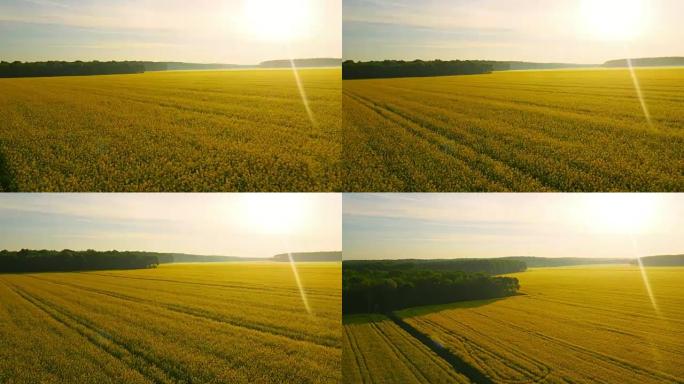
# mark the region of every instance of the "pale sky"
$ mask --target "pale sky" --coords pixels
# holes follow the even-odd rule
[[[139,60],[213,63],[253,64],[272,59],[329,57],[341,57],[342,47],[341,36],[342,0],[153,0],[1,0],[0,5],[0,60],[10,61],[75,60]]]
[[[684,29],[681,24],[684,13],[684,1],[677,0],[424,0],[344,0],[344,58],[355,60],[406,59],[478,59],[599,64],[609,60],[630,57],[684,56]]]
[[[684,194],[519,194],[345,194],[343,198],[343,245],[344,259],[457,258],[473,258],[516,256],[564,257],[607,257],[630,258],[641,256],[684,253]]]
[[[341,251],[341,194],[266,194],[246,193],[222,194],[0,194],[0,249],[17,250],[23,248],[35,249],[112,250],[133,250],[252,257],[268,257],[284,252]]]

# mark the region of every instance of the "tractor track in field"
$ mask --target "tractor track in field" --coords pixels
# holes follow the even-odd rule
[[[369,368],[364,356],[362,349],[360,348],[354,332],[350,328],[347,332],[352,349],[359,353],[354,353],[357,364],[360,373],[363,381],[366,382],[366,375],[368,378],[367,382],[371,384],[376,382],[375,381],[372,376],[372,370]]]
[[[488,182],[487,188],[506,190],[510,189],[509,181],[494,172],[494,168],[489,163],[486,168],[482,165],[489,162],[502,167],[517,175],[520,179],[532,178],[520,170],[488,154],[476,151],[474,147],[460,140],[456,140],[443,132],[428,127],[384,106],[375,103],[371,100],[357,95],[347,94],[354,101],[373,112],[383,119],[393,122],[400,128],[417,137],[438,151],[463,164],[468,170],[484,179]],[[463,149],[456,146],[465,146],[465,150],[474,153],[476,158],[465,156]],[[540,182],[540,188],[544,187]]]
[[[92,275],[117,278],[140,280],[159,282],[166,282],[178,284],[203,286],[227,289],[249,290],[261,292],[268,291],[274,291],[273,295],[285,297],[299,296],[300,294],[298,289],[281,288],[275,289],[264,287],[254,287],[239,285],[205,283],[201,283],[189,281],[184,281],[168,279],[158,279],[118,275],[114,274],[99,273],[93,272],[87,272],[88,275]],[[315,291],[307,290],[307,296],[312,297],[310,296],[330,297],[330,295],[316,292]],[[278,291],[292,292],[292,295],[278,293]]]
[[[407,367],[416,380],[422,383],[429,383],[429,380],[414,362],[397,346],[390,339],[376,323],[371,323],[371,327],[378,336],[388,345],[389,349],[393,352],[397,359],[397,360],[402,361],[403,365]]]
[[[457,132],[446,127],[425,121],[419,116],[409,114],[394,106],[387,105],[389,103],[378,104],[371,100],[360,96],[346,94],[384,119],[400,126],[404,129],[417,136],[438,149],[442,153],[464,163],[471,171],[479,174],[494,185],[487,187],[495,189],[496,185],[500,184],[507,190],[511,189],[510,180],[501,180],[500,176],[496,175],[491,167],[485,168],[483,173],[482,162],[491,162],[499,165],[510,171],[519,178],[526,179],[535,184],[537,190],[558,190],[563,189],[562,185],[556,183],[546,174],[536,174],[527,170],[528,164],[520,164],[521,160],[515,157],[499,157],[494,149],[488,148],[493,144],[502,143],[502,145],[514,147],[513,138],[501,136],[498,141],[492,142],[486,137],[478,138],[477,132],[467,131]],[[483,160],[462,157],[452,148],[445,148],[445,144],[438,144],[432,139],[426,137],[424,133],[419,133],[413,128],[407,127],[408,123],[413,124],[439,137],[467,148]],[[487,140],[487,147],[478,144],[477,140]],[[403,119],[407,123],[397,122],[397,117]],[[554,142],[556,141],[546,137],[542,139]],[[512,187],[522,190],[521,185]],[[530,134],[538,132],[529,131]]]
[[[479,314],[487,319],[517,330],[524,333],[531,335],[560,346],[580,353],[588,355],[597,360],[610,363],[623,369],[639,372],[642,375],[649,377],[656,377],[667,382],[680,384],[684,383],[684,381],[665,373],[640,366],[616,357],[599,352],[591,350],[564,340],[522,327],[507,321]]]
[[[165,309],[173,312],[204,319],[228,325],[278,337],[282,337],[292,341],[303,342],[326,348],[337,348],[339,347],[334,340],[330,340],[325,343],[320,343],[314,338],[300,337],[296,334],[276,328],[265,326],[248,325],[227,319],[225,317],[205,311],[174,304],[167,304],[151,300],[147,300],[95,288],[86,288],[73,284],[43,279],[33,276],[28,276],[41,281],[53,283],[53,284],[66,286],[86,292],[93,293],[131,302]]]
[[[427,335],[415,328],[393,313],[388,313],[386,316],[402,329],[414,337],[424,345],[446,361],[458,372],[465,376],[475,384],[494,384],[494,382],[485,374],[477,368],[470,364],[453,353],[443,346],[436,342]]]
[[[403,338],[406,342],[415,347],[419,348],[423,347],[422,343],[418,340],[402,330],[400,328],[397,332],[399,337]],[[451,376],[456,372],[452,369],[449,369],[444,366],[439,365],[441,369],[447,374]],[[432,357],[432,354],[428,352],[423,352],[423,354],[429,357]],[[445,365],[450,365],[448,362],[444,361]],[[460,378],[460,373],[459,376]]]
[[[526,356],[519,352],[515,355],[521,360],[517,362],[509,359],[504,355],[497,351],[488,349],[479,345],[471,339],[432,321],[427,319],[420,319],[419,321],[424,323],[443,332],[449,336],[456,339],[463,345],[466,355],[473,359],[478,367],[484,371],[489,372],[490,376],[509,384],[526,384],[543,382],[550,374],[552,370],[549,366],[538,360],[530,356]],[[504,365],[512,371],[527,378],[519,379],[506,378],[496,371],[488,368],[486,363],[481,356],[491,356]],[[531,365],[526,367],[524,363]],[[536,372],[531,369],[537,368]]]
[[[536,128],[515,127],[517,133],[524,133],[519,137],[514,137],[509,134],[499,135],[495,142],[478,131],[486,130],[476,124],[470,124],[471,128],[465,131],[458,132],[446,126],[444,121],[432,122],[428,120],[427,112],[421,112],[421,109],[412,108],[412,113],[406,112],[406,108],[396,105],[399,103],[418,104],[414,101],[402,99],[391,101],[384,101],[382,105],[374,103],[371,99],[366,99],[381,109],[392,113],[410,122],[426,129],[449,140],[466,145],[474,150],[477,140],[485,140],[485,147],[481,147],[475,152],[502,164],[526,178],[540,184],[542,188],[557,190],[566,189],[554,179],[552,172],[547,171],[531,170],[525,159],[519,159],[518,154],[527,152],[528,148],[518,148],[518,153],[514,153],[514,157],[497,157],[495,149],[500,143],[508,148],[515,148],[523,143],[521,139],[527,137],[528,141],[533,139],[536,146],[556,148],[555,153],[565,145],[577,145],[577,141],[555,137],[547,132],[543,132]],[[564,163],[559,160],[554,160],[556,164],[555,169],[561,169],[563,164],[567,164],[572,170],[586,177],[596,171],[594,165],[575,161],[569,156],[565,156]],[[417,104],[423,109],[430,109],[440,112],[435,116],[453,116],[455,112],[442,106]],[[465,120],[475,120],[486,123],[488,121],[479,117],[469,116],[462,113],[458,113]],[[469,141],[467,145],[463,143],[464,139]]]
[[[4,282],[10,289],[29,303],[43,312],[55,321],[77,333],[93,345],[123,363],[146,379],[156,384],[169,384],[176,383],[188,374],[179,368],[171,369],[161,366],[143,352],[127,345],[105,331],[98,329],[87,321],[52,303],[32,295],[16,285]],[[143,365],[135,362],[136,358],[142,360],[147,364]]]

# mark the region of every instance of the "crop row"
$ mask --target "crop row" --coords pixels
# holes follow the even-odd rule
[[[503,383],[548,382],[575,382],[678,383],[684,372],[678,362],[684,357],[684,351],[679,336],[684,326],[681,320],[682,299],[675,294],[681,287],[681,271],[652,269],[648,271],[656,301],[661,304],[656,311],[644,288],[638,268],[625,268],[620,271],[596,268],[592,270],[577,269],[557,270],[532,270],[519,275],[525,295],[478,306],[461,307],[405,318],[408,323],[442,343],[452,352],[476,366],[496,382]],[[562,284],[549,284],[553,280]]]
[[[142,75],[100,76],[82,78],[4,79],[0,81],[3,92],[0,99],[0,189],[43,191],[329,191],[340,189],[340,71],[331,69],[300,71],[313,118],[308,115],[291,71],[236,71],[169,73],[150,73]]]
[[[6,275],[0,277],[0,289],[7,288],[12,301],[0,304],[1,334],[12,334],[10,340],[19,354],[7,356],[10,364],[18,358],[52,358],[55,352],[44,346],[21,340],[45,334],[46,339],[64,344],[64,349],[79,355],[92,354],[86,359],[100,365],[115,359],[110,371],[88,377],[77,377],[78,358],[71,361],[66,357],[52,364],[37,365],[36,372],[49,378],[43,382],[120,382],[124,374],[133,377],[130,382],[196,382],[200,383],[239,382],[327,383],[339,381],[341,355],[339,293],[332,289],[328,299],[321,293],[310,302],[315,313],[306,314],[298,293],[292,295],[254,292],[233,287],[191,286],[168,282],[133,279],[129,280],[86,273],[68,274]],[[192,270],[194,265],[181,268],[164,266],[148,272],[162,277],[182,281],[184,274],[181,269]],[[214,265],[214,277],[226,276],[224,283],[230,283],[232,271],[240,267]],[[280,276],[277,282],[283,283],[289,279],[289,265],[270,265]],[[339,274],[339,266],[312,266],[313,269],[323,269],[323,275]],[[31,382],[27,373],[14,373],[9,376],[16,383]],[[6,324],[23,324],[23,329],[8,329]],[[266,282],[255,273],[252,280],[258,284]],[[49,376],[52,371],[64,372],[59,376]],[[40,316],[30,316],[28,311],[39,312]],[[34,324],[42,317],[48,320],[40,324]],[[301,275],[311,277],[304,267]],[[312,285],[322,288],[323,281]]]
[[[558,71],[485,75],[442,78],[345,81],[343,101],[344,129],[343,160],[345,189],[356,191],[398,190],[453,191],[549,190],[580,191],[648,190],[663,191],[679,190],[684,186],[683,163],[684,134],[681,123],[684,119],[681,69],[638,71],[649,111],[647,119],[627,71]]]
[[[395,324],[383,316],[377,315],[370,316],[356,315],[347,318],[345,326],[343,364],[342,362],[343,381],[347,383],[469,383],[468,379],[457,372],[445,361]]]

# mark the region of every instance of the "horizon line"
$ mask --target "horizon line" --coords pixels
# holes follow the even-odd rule
[[[140,252],[162,254],[180,254],[192,256],[215,257],[253,258],[261,258],[265,259],[272,258],[275,256],[286,254],[293,254],[310,253],[337,252],[342,253],[342,250],[332,250],[304,251],[283,252],[277,253],[271,256],[243,256],[229,255],[207,254],[180,252],[168,252],[144,250],[128,250],[108,249],[104,250],[100,249],[75,249],[65,248],[61,250],[44,248],[42,249],[23,248],[18,250],[0,249],[0,253],[5,252],[18,252],[25,249],[31,251],[49,251],[60,252],[65,251],[84,252],[88,251],[103,252],[117,252],[121,253],[130,252]]]

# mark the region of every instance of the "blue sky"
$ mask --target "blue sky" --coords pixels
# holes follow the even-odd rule
[[[92,0],[4,0],[0,4],[0,59],[5,61],[68,60],[141,60],[252,64],[266,60],[286,58],[291,55],[295,57],[341,57],[341,0],[199,0],[190,2],[178,0],[126,0],[114,1]],[[266,39],[251,30],[246,12],[248,3],[258,3],[267,25],[274,24],[267,18],[269,10],[276,12],[269,4],[274,2],[292,3],[296,14],[307,15],[296,23],[306,28],[307,33],[287,40]]]
[[[629,56],[639,57],[684,55],[684,32],[679,19],[684,12],[684,2],[677,0],[539,0],[344,0],[343,55],[345,59],[361,60],[384,59],[469,59],[515,60],[547,62],[602,63],[607,60]],[[597,34],[584,5],[586,1],[615,3],[619,5],[608,9],[602,17],[610,24],[625,7],[619,7],[627,1],[637,4],[640,14],[636,23],[640,32],[627,40],[611,40]]]
[[[333,194],[242,194],[0,194],[0,249],[56,249],[137,250],[259,257],[267,257],[287,251],[341,250],[341,196]]]
[[[491,257],[514,256],[575,257],[628,257],[684,252],[684,196],[663,194],[454,194],[345,194],[343,201],[343,246],[345,259],[424,258]]]

